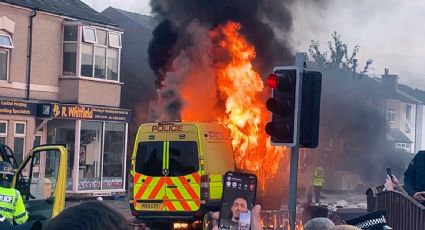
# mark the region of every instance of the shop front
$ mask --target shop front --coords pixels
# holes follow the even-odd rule
[[[125,193],[125,181],[128,123],[130,120],[130,111],[122,109],[90,106],[63,104],[53,104],[52,109],[53,118],[47,122],[47,143],[58,144],[66,144],[69,151],[67,189],[67,197],[103,196],[120,195]]]
[[[26,153],[32,149],[34,143],[41,142],[42,132],[43,131],[41,127],[37,129],[36,125],[39,123],[37,117],[37,103],[22,100],[8,99],[0,99],[0,143],[6,145],[11,148],[18,163],[22,163]]]

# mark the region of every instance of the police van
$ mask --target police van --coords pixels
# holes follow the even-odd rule
[[[201,219],[207,210],[219,210],[222,192],[222,178],[225,172],[234,170],[235,166],[232,146],[228,130],[222,124],[211,123],[165,122],[167,123],[147,123],[140,126],[136,137],[134,149],[131,161],[131,172],[132,188],[130,188],[130,207],[133,216],[146,222],[170,221],[168,222],[183,221],[190,222]]]

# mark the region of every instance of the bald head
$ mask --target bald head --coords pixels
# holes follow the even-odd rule
[[[330,219],[326,218],[314,218],[305,223],[304,228],[304,230],[330,230],[335,226],[333,222]]]

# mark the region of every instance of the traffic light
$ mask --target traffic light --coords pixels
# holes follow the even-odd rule
[[[272,114],[271,121],[267,123],[265,129],[267,134],[271,136],[271,145],[277,145],[294,146],[296,134],[295,123],[298,109],[297,108],[297,95],[299,92],[299,85],[300,81],[298,68],[294,66],[287,66],[283,67],[275,67],[272,74],[267,78],[267,85],[272,88],[272,97],[267,100],[266,107]]]
[[[310,71],[306,71],[302,74],[299,74],[297,67],[289,66],[284,67],[275,67],[272,74],[267,78],[267,85],[272,88],[272,98],[269,98],[266,103],[266,108],[272,112],[272,117],[270,122],[265,125],[266,133],[271,136],[271,144],[276,145],[295,146],[295,139],[297,134],[296,121],[297,113],[300,112],[299,147],[312,148],[317,147],[319,134],[320,108],[322,76],[321,72]],[[301,97],[300,110],[297,106],[298,91],[301,93]]]
[[[322,75],[320,72],[310,71],[305,71],[302,77],[302,98],[301,103],[300,126],[300,138],[299,143],[301,147],[310,148],[315,148],[318,146],[319,132],[320,110],[321,95]]]

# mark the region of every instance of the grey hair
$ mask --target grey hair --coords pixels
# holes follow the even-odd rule
[[[330,219],[326,218],[314,218],[305,223],[304,228],[304,230],[329,230],[335,226],[335,225]]]

